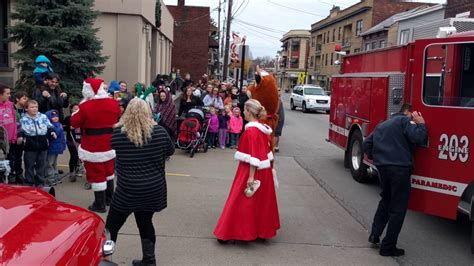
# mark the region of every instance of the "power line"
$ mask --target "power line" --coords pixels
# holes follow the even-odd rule
[[[318,14],[302,10],[298,9],[288,6],[287,6],[273,2],[270,0],[266,0],[270,3],[274,5],[282,7],[296,11],[307,14],[320,17],[328,17],[326,16],[325,16]]]
[[[248,30],[253,31],[258,33],[269,37],[272,38],[279,40],[280,40],[280,37],[278,37],[271,35],[268,34],[254,29],[252,29],[247,26],[244,26],[246,25],[241,23],[237,21],[236,21],[240,26]]]
[[[240,20],[241,19],[233,19],[236,21],[252,27],[259,28],[259,29],[271,32],[281,34],[285,33],[285,31],[275,29],[271,28],[256,24]]]
[[[247,7],[250,2],[250,0],[247,0],[246,4],[245,5],[242,9],[238,15],[237,12],[235,13],[233,17],[236,17],[242,14],[243,12]]]
[[[237,8],[232,15],[232,17],[234,17],[246,1],[247,0],[243,0],[239,6]]]
[[[187,23],[199,20],[200,19],[207,17],[211,17],[209,16],[214,12],[218,10],[218,8],[214,8],[216,9],[210,10],[212,11],[208,14],[203,15],[192,19],[181,21],[176,21],[178,27],[179,26],[181,25],[179,24]]]

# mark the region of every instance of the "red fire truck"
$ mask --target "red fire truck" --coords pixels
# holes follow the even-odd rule
[[[333,76],[331,82],[332,87],[329,135],[328,141],[342,148],[345,152],[344,166],[350,168],[353,178],[359,182],[368,182],[376,173],[376,167],[362,154],[362,140],[369,135],[379,123],[389,118],[391,114],[398,112],[403,103],[411,103],[414,110],[421,112],[426,121],[429,138],[427,145],[416,149],[414,157],[415,165],[412,177],[412,187],[410,209],[455,220],[459,211],[469,216],[474,228],[474,158],[470,158],[471,147],[474,143],[474,102],[474,32],[465,32],[442,38],[418,40],[403,46],[393,47],[345,56],[342,58],[341,74]],[[474,254],[474,232],[471,236],[471,250]]]

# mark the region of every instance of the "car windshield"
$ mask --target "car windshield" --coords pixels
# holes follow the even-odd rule
[[[325,96],[327,95],[325,91],[321,88],[313,87],[309,87],[304,89],[305,95],[318,95]]]

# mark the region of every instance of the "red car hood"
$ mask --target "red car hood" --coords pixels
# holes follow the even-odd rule
[[[45,192],[36,188],[4,185],[0,184],[0,265],[10,264],[15,265],[97,265],[101,257],[101,249],[104,238],[104,223],[100,217],[79,207],[59,202],[54,198]]]

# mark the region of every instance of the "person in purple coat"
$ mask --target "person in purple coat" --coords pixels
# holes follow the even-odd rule
[[[217,134],[219,131],[219,121],[218,116],[214,107],[210,107],[210,113],[208,114],[209,126],[207,135],[207,139],[206,139],[208,147],[211,148],[215,149],[216,148],[216,144],[215,142]]]

